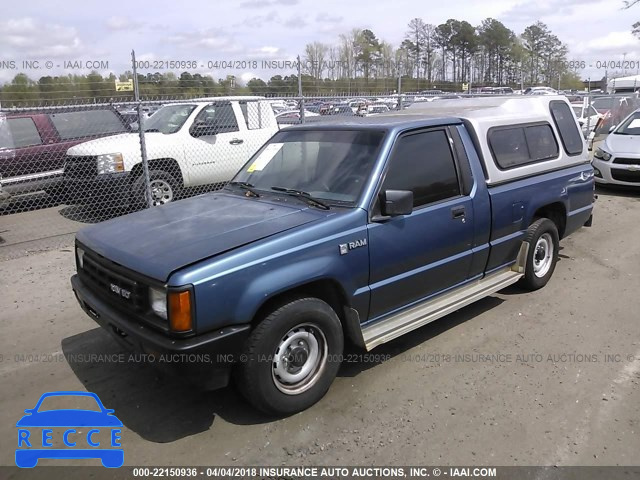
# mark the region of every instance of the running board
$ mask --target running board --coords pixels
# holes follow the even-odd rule
[[[523,270],[517,263],[513,266],[489,275],[484,278],[458,288],[450,292],[424,302],[393,316],[362,328],[363,339],[367,352],[377,346],[427,324],[508,286],[518,281],[523,275]],[[518,260],[521,260],[523,249],[525,259],[527,247],[521,249]]]

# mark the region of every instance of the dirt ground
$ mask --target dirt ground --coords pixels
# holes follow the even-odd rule
[[[84,390],[97,393],[107,408],[112,408],[124,425],[122,436],[126,465],[498,465],[638,465],[640,438],[640,193],[600,190],[593,224],[563,241],[559,264],[549,285],[531,294],[512,287],[372,351],[385,359],[375,362],[352,361],[344,365],[326,397],[311,409],[285,419],[269,419],[251,409],[233,388],[212,392],[201,392],[175,378],[160,376],[151,366],[125,362],[91,360],[90,354],[117,354],[123,352],[77,305],[68,281],[74,270],[72,240],[77,224],[66,220],[53,209],[0,217],[0,235],[6,240],[0,247],[0,385],[0,465],[13,465],[17,434],[15,424],[26,408],[32,408],[42,393],[57,390]],[[56,235],[33,243],[23,239],[45,224]]]

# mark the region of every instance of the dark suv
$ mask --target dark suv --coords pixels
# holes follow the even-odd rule
[[[0,115],[0,174],[2,189],[13,196],[25,194],[43,190],[54,199],[60,195],[63,170],[67,150],[77,144],[95,138],[127,132],[131,130],[117,111],[107,106],[99,106],[72,110],[68,109],[13,112]]]

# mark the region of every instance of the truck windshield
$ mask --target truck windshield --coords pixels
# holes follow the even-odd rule
[[[232,182],[241,182],[257,190],[273,192],[275,187],[306,192],[312,197],[330,202],[345,203],[353,203],[358,199],[374,164],[384,135],[383,131],[309,130],[286,130],[278,133],[263,147],[259,150],[234,178]]]
[[[159,132],[165,134],[171,134],[177,132],[183,125],[196,106],[189,104],[183,105],[171,105],[165,106],[156,111],[153,115],[144,121],[144,132]]]

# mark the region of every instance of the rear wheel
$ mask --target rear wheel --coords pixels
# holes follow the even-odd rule
[[[316,298],[301,298],[289,302],[268,314],[252,332],[247,342],[236,373],[236,381],[245,398],[255,407],[268,414],[285,415],[296,413],[313,405],[323,397],[339,370],[344,341],[340,321],[332,308],[323,301]]]
[[[524,277],[519,282],[520,286],[529,290],[536,290],[545,286],[550,279],[554,271],[557,262],[559,247],[559,237],[557,228],[554,222],[546,218],[540,218],[530,225],[525,240],[529,245],[529,249],[526,262]]]

